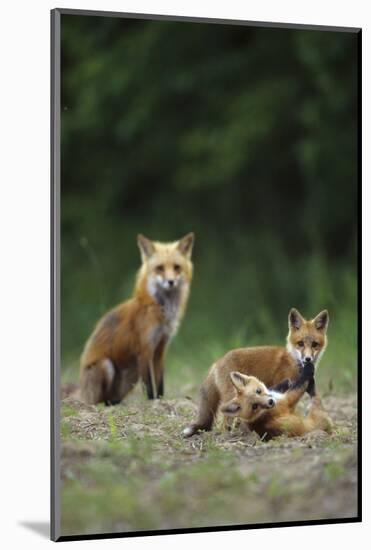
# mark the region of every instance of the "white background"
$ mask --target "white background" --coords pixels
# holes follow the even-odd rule
[[[9,2],[1,5],[0,36],[1,43],[0,126],[1,139],[0,216],[0,362],[1,468],[0,500],[2,508],[0,518],[0,540],[3,548],[38,548],[53,544],[47,537],[26,526],[27,522],[47,524],[49,516],[49,232],[49,88],[50,9],[60,7],[227,18],[252,20],[363,27],[363,131],[364,187],[363,205],[364,225],[364,308],[363,331],[367,358],[367,338],[370,326],[370,294],[367,283],[370,278],[370,256],[366,252],[370,230],[370,163],[366,156],[370,156],[370,19],[367,1],[320,0],[300,1],[290,0],[213,2],[209,0],[171,0],[135,1],[91,0],[54,3],[46,0]],[[336,547],[337,550],[362,545],[371,539],[369,502],[370,474],[370,407],[367,390],[370,383],[369,364],[363,372],[364,414],[364,524],[286,528],[228,533],[199,534],[68,543],[70,548],[124,547],[129,549],[187,547],[201,548],[206,545],[229,547],[233,545],[266,548],[274,545],[274,549]]]

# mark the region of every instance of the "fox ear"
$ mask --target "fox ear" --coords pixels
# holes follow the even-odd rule
[[[141,256],[143,262],[145,261],[152,256],[155,251],[154,243],[150,240],[141,234],[138,234],[137,239],[138,246],[140,250]]]
[[[314,325],[317,330],[322,330],[325,332],[327,329],[329,321],[329,315],[327,310],[324,310],[318,314],[313,320]]]
[[[232,415],[236,414],[241,408],[241,407],[239,404],[232,401],[220,407],[222,408],[220,409],[222,413]]]
[[[242,391],[250,382],[251,378],[239,372],[235,371],[234,371],[230,373],[230,376],[232,383],[238,391]]]
[[[191,258],[192,251],[194,240],[194,234],[195,233],[191,232],[179,240],[177,246],[178,249],[181,253],[182,254],[189,259]]]
[[[293,329],[298,330],[301,326],[304,320],[304,319],[296,308],[292,308],[289,313],[288,321],[289,329]]]

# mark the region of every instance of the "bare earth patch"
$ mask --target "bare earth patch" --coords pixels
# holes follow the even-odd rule
[[[181,528],[355,517],[357,513],[357,453],[356,400],[354,396],[326,396],[324,403],[335,424],[334,433],[330,436],[322,432],[314,432],[301,438],[279,438],[268,442],[260,441],[256,435],[237,429],[231,432],[222,432],[219,422],[213,432],[200,434],[185,440],[181,434],[182,428],[195,417],[196,403],[190,398],[148,401],[136,391],[125,403],[114,407],[86,406],[73,396],[62,400],[61,426],[62,442],[62,531],[64,535],[73,534]]]

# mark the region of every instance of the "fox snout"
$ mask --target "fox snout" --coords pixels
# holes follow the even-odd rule
[[[267,395],[269,396],[265,396],[260,399],[258,403],[259,406],[264,409],[269,409],[273,408],[276,404],[276,400],[273,395],[269,394]]]
[[[299,356],[299,360],[302,365],[304,366],[307,364],[311,363],[315,363],[316,359],[315,353],[309,349],[307,350],[303,350],[300,354],[300,351],[298,352]]]
[[[161,282],[163,287],[166,289],[170,289],[177,286],[178,282],[179,281],[173,278],[164,278]]]
[[[181,277],[168,275],[169,276],[157,274],[156,277],[156,286],[166,291],[174,289],[178,287],[181,281],[180,278]]]
[[[315,357],[315,354],[310,345],[306,345],[302,348],[300,356],[301,362],[304,365],[308,363],[313,362]]]

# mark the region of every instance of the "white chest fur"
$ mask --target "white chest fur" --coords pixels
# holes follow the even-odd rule
[[[158,301],[161,308],[162,317],[162,321],[159,321],[158,324],[149,331],[148,336],[150,342],[153,347],[156,347],[162,339],[169,341],[175,334],[179,325],[178,314],[180,300],[180,296],[178,292],[170,294],[163,294]]]
[[[165,339],[165,341],[168,341],[175,335],[178,325],[176,318],[169,321],[165,320],[163,323],[159,323],[149,331],[148,335],[148,339],[151,345],[155,348],[159,344],[161,340]]]

